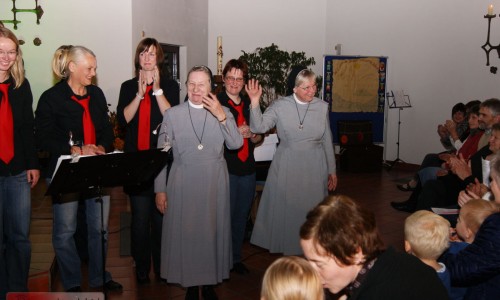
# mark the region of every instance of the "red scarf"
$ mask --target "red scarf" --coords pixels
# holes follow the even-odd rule
[[[138,150],[146,150],[150,149],[150,135],[151,131],[150,127],[151,103],[151,99],[149,93],[152,88],[152,84],[151,86],[147,86],[146,91],[144,95],[144,99],[141,100],[139,108],[138,133]]]
[[[14,135],[13,118],[12,109],[8,97],[8,88],[10,84],[1,83],[0,86],[0,96],[2,96],[0,99],[0,159],[7,164],[11,161],[14,155]]]
[[[237,119],[237,125],[240,126],[244,124],[245,124],[245,119],[243,113],[243,102],[240,102],[240,105],[236,105],[231,99],[227,102],[236,110],[238,114]],[[238,158],[243,162],[244,162],[248,159],[249,151],[248,142],[248,138],[244,138],[243,141],[244,142],[242,147],[238,150]]]
[[[84,137],[84,144],[90,144],[95,145],[96,143],[96,139],[95,128],[90,114],[89,107],[90,95],[85,98],[79,100],[74,94],[71,98],[73,100],[83,107],[84,109],[83,117],[82,117]]]

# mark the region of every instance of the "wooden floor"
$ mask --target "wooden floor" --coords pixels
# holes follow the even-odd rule
[[[390,201],[402,201],[407,199],[410,194],[397,190],[396,184],[412,175],[416,167],[399,164],[389,171],[385,169],[375,173],[357,173],[339,172],[339,184],[336,193],[348,195],[361,203],[375,213],[379,229],[386,245],[394,247],[399,250],[403,250],[403,223],[408,214],[396,211],[390,207]],[[120,256],[120,221],[120,212],[130,211],[127,199],[121,188],[114,188],[111,197],[111,211],[109,223],[109,247],[107,259],[107,270],[111,272],[114,280],[120,282],[124,288],[123,293],[109,293],[107,298],[112,300],[131,299],[184,299],[185,290],[178,286],[155,281],[153,274],[151,284],[138,285],[135,280],[135,275],[132,258],[128,256]],[[33,191],[33,199],[31,239],[33,248],[32,253],[31,276],[29,284],[30,291],[46,291],[61,292],[63,289],[56,270],[52,272],[54,257],[51,242],[52,215],[50,198],[43,196],[46,186],[41,182]],[[281,256],[269,254],[266,250],[252,245],[246,242],[243,250],[244,262],[250,270],[250,274],[242,275],[231,273],[231,278],[215,287],[220,300],[232,300],[259,299],[260,283],[264,272],[269,264]],[[82,288],[86,291],[90,291],[84,282]]]

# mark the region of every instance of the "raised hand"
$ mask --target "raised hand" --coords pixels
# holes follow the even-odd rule
[[[213,116],[217,118],[218,121],[222,122],[226,119],[226,115],[219,101],[216,96],[212,93],[210,93],[206,96],[203,96],[202,101],[204,108],[206,108]]]
[[[153,72],[153,91],[158,91],[160,88],[160,73],[156,65]]]
[[[245,84],[245,89],[251,101],[251,105],[254,109],[254,107],[258,107],[260,104],[259,102],[262,95],[262,88],[257,79],[250,79],[246,85]]]
[[[141,70],[139,71],[138,88],[138,96],[141,98],[143,98],[146,91],[147,85],[147,79],[143,70]]]

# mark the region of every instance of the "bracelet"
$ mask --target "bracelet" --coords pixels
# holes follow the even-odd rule
[[[158,96],[163,95],[163,91],[161,88],[156,91],[152,91],[154,92],[152,93],[154,96]]]
[[[141,100],[144,99],[144,96],[141,97],[138,92],[137,94],[136,92],[136,96]]]
[[[227,117],[226,114],[222,120],[217,120],[222,123],[222,122],[226,121]]]

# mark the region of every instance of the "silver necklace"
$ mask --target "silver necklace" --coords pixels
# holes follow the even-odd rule
[[[310,102],[308,102],[307,106],[306,111],[302,119],[300,117],[300,113],[299,113],[297,101],[294,98],[294,101],[296,108],[298,116],[299,122],[299,129],[302,130],[303,130],[304,126],[303,125],[305,118],[309,109]]]
[[[204,133],[206,122],[207,116],[207,112],[205,109],[205,118],[203,127],[201,137],[198,137],[198,136],[193,123],[190,111],[190,106],[188,103],[188,110],[191,123],[192,127],[196,137],[199,142],[198,147],[197,145],[198,150],[202,150],[204,147],[202,143],[202,141]]]

